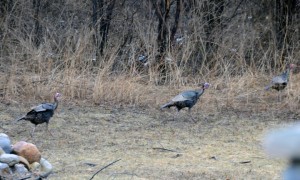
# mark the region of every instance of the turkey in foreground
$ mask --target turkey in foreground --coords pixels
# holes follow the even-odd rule
[[[287,68],[286,71],[285,71],[280,75],[272,78],[272,79],[271,83],[267,86],[266,85],[265,90],[269,90],[270,88],[274,89],[278,91],[280,91],[286,88],[287,85],[289,81],[289,78],[291,70],[292,70],[296,67],[298,67],[294,64],[290,64]],[[282,99],[281,98],[281,96],[278,96],[278,100]]]
[[[191,90],[185,91],[176,96],[169,102],[161,107],[161,109],[165,108],[169,108],[173,106],[174,106],[178,109],[177,110],[176,116],[177,116],[180,110],[186,107],[187,107],[190,115],[191,108],[195,105],[201,95],[204,93],[205,89],[209,88],[210,84],[205,82],[199,90]],[[194,122],[196,121],[191,117]]]
[[[60,93],[56,93],[54,96],[54,102],[52,103],[44,103],[32,108],[27,114],[17,120],[17,121],[24,120],[29,121],[35,125],[31,133],[31,136],[33,136],[35,129],[38,124],[46,123],[46,127],[48,132],[52,135],[48,128],[48,124],[50,119],[53,115],[55,110],[57,109],[58,103],[61,97],[61,95]]]

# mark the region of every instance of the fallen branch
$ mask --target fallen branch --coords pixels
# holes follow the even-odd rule
[[[238,163],[243,164],[251,163],[251,161],[242,161]]]
[[[172,152],[177,152],[177,151],[169,149],[163,148],[152,148],[155,150],[169,151]]]
[[[96,175],[104,169],[108,167],[121,160],[122,159],[117,159],[119,160],[116,160],[113,162],[103,167],[94,174],[93,175],[89,180],[92,180],[94,177]]]
[[[97,165],[98,164],[86,162],[83,164],[93,167]]]

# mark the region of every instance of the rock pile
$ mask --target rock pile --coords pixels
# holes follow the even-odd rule
[[[53,168],[51,164],[45,159],[41,157],[41,154],[35,145],[24,141],[17,142],[16,144],[12,145],[10,140],[8,136],[4,133],[0,133],[0,179],[35,179],[44,178],[51,174]]]

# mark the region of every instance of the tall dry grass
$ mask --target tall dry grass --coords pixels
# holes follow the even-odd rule
[[[218,113],[228,110],[254,112],[282,109],[294,111],[298,111],[300,93],[298,80],[300,75],[293,76],[288,87],[283,93],[284,98],[281,104],[277,103],[277,92],[272,91],[266,92],[262,89],[270,82],[271,77],[282,72],[288,63],[298,63],[299,51],[299,45],[295,44],[294,50],[288,55],[286,64],[280,64],[279,57],[281,52],[277,52],[271,40],[267,46],[265,37],[261,35],[272,31],[272,27],[262,23],[253,24],[246,15],[232,20],[225,30],[214,32],[214,40],[218,47],[211,61],[205,58],[210,55],[205,49],[206,40],[203,31],[203,24],[200,20],[202,15],[189,14],[189,24],[184,24],[178,29],[184,38],[183,42],[174,45],[169,49],[164,62],[168,70],[165,85],[158,85],[161,79],[156,60],[156,22],[143,14],[137,13],[132,25],[134,34],[132,42],[119,50],[126,34],[120,33],[130,27],[118,28],[122,13],[116,14],[111,29],[109,42],[103,54],[99,59],[95,59],[95,47],[93,43],[94,32],[87,23],[80,24],[74,13],[67,21],[63,21],[64,15],[60,14],[56,22],[48,15],[43,18],[43,42],[37,49],[32,42],[33,35],[31,31],[26,32],[23,24],[31,20],[25,15],[32,16],[29,6],[24,2],[15,5],[19,12],[14,16],[10,15],[1,20],[2,30],[1,63],[0,90],[2,102],[19,103],[27,103],[50,100],[54,92],[61,92],[64,96],[65,103],[79,103],[95,105],[104,104],[120,106],[142,106],[156,108],[182,90],[197,88],[199,83],[206,81],[213,84],[201,100],[202,104],[196,108],[207,112]],[[149,59],[149,66],[144,66],[136,60],[140,54],[146,54]],[[74,5],[63,7],[72,9],[79,10],[79,6]],[[10,19],[14,19],[16,28],[10,28]],[[55,29],[59,24],[65,28]],[[272,22],[265,20],[267,24]],[[145,2],[141,4],[146,6]]]
[[[265,91],[264,86],[268,84],[272,75],[258,72],[247,71],[241,75],[237,75],[233,76],[226,74],[216,77],[210,74],[200,77],[180,77],[180,68],[174,70],[174,75],[177,78],[175,82],[165,85],[157,85],[151,81],[149,75],[132,73],[113,74],[106,65],[96,70],[89,70],[84,69],[80,70],[72,67],[72,63],[76,63],[76,60],[69,59],[59,66],[66,66],[62,69],[54,65],[52,70],[39,69],[45,66],[40,65],[37,69],[40,73],[32,72],[20,73],[19,69],[22,65],[16,64],[7,69],[8,73],[1,73],[2,95],[2,101],[13,103],[36,103],[40,101],[50,101],[54,92],[61,92],[64,96],[64,103],[78,103],[84,105],[106,105],[132,107],[144,107],[157,108],[181,91],[188,89],[194,89],[198,88],[198,84],[205,81],[211,83],[211,86],[201,98],[200,105],[195,106],[196,111],[211,113],[222,113],[228,111],[257,113],[282,110],[286,112],[291,111],[299,112],[299,108],[300,96],[298,79],[300,78],[299,74],[293,75],[286,90],[282,92],[283,98],[282,102],[277,103],[277,91]],[[51,66],[51,61],[49,61],[47,66]]]

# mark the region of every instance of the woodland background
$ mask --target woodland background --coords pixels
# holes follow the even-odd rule
[[[250,77],[256,79],[254,86],[258,85],[262,87],[270,81],[271,76],[284,70],[288,63],[299,63],[300,51],[300,0],[294,0],[241,0],[237,1],[225,0],[157,0],[145,0],[141,1],[133,0],[96,0],[86,1],[70,0],[62,1],[54,0],[50,1],[38,0],[27,1],[21,0],[0,0],[0,62],[1,84],[0,93],[3,99],[8,101],[27,98],[41,98],[57,91],[62,92],[66,98],[84,100],[89,99],[96,103],[100,101],[113,103],[146,105],[148,100],[143,101],[143,94],[151,94],[150,89],[154,89],[167,87],[172,89],[184,86],[194,86],[201,82],[208,81],[212,82],[215,89],[221,89],[235,83],[234,78],[248,82]],[[244,86],[240,81],[238,86]]]

